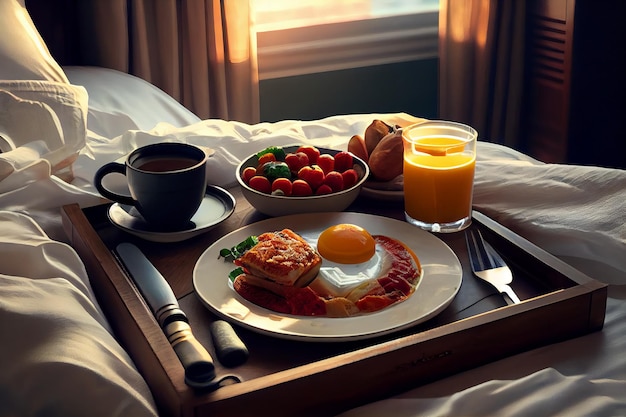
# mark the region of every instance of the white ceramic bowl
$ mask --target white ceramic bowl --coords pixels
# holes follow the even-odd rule
[[[237,168],[236,175],[244,196],[253,207],[264,214],[274,217],[301,213],[330,212],[344,211],[358,196],[363,184],[370,174],[369,166],[361,159],[353,155],[354,164],[361,168],[357,170],[360,176],[359,181],[353,186],[342,191],[323,195],[317,195],[302,197],[270,195],[257,191],[246,184],[242,178],[242,173],[245,168],[251,166],[256,168],[258,159],[255,153],[241,162]],[[339,150],[317,147],[322,154],[327,153],[333,155],[338,154]],[[301,145],[283,146],[285,153],[295,152]]]

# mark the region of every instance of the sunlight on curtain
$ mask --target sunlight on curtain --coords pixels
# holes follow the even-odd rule
[[[112,68],[136,75],[154,84],[175,98],[201,118],[216,118],[253,123],[258,122],[260,117],[256,49],[256,35],[254,31],[252,11],[248,0],[83,0],[78,4],[94,38],[84,40],[85,52],[93,55],[94,65]]]
[[[487,42],[487,38],[489,27],[489,19],[491,15],[491,4],[490,0],[479,0],[475,2],[478,3],[477,10],[478,10],[476,22],[476,35],[474,41],[479,48],[485,48]],[[474,3],[474,0],[467,3]]]
[[[247,61],[250,56],[251,43],[249,34],[250,30],[250,5],[246,2],[228,1],[222,6],[224,7],[228,41],[227,45],[230,62],[237,64]]]

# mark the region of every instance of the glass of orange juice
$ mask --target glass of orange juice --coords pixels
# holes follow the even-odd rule
[[[408,222],[428,231],[444,233],[462,230],[471,224],[471,214],[476,153],[477,131],[471,127],[457,122],[433,120],[415,124],[404,128],[402,132],[404,148],[404,163],[403,167],[404,185],[405,217]]]

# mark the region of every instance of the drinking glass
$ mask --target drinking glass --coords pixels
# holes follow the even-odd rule
[[[476,153],[477,131],[471,127],[460,123],[442,120],[435,120],[415,124],[404,128],[402,133],[404,148],[403,159],[405,217],[408,222],[428,231],[439,233],[446,233],[462,230],[471,224],[471,214]]]

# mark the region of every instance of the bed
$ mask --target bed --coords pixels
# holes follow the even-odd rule
[[[85,267],[62,230],[60,207],[74,202],[85,208],[103,203],[92,183],[93,174],[102,164],[122,157],[135,147],[158,141],[182,141],[210,147],[216,151],[209,164],[213,183],[226,188],[235,186],[234,168],[247,154],[270,145],[303,143],[345,150],[349,137],[361,133],[374,118],[402,125],[410,124],[420,116],[401,113],[339,115],[315,121],[290,120],[252,125],[224,120],[201,120],[157,88],[133,76],[108,69],[88,67],[60,67],[49,54],[20,1],[0,1],[0,26],[7,30],[0,42],[0,325],[2,337],[0,363],[0,416],[158,416],[155,397],[113,332],[94,295]],[[626,201],[626,171],[596,167],[545,164],[507,147],[480,141],[473,207],[593,278],[609,285],[604,328],[599,332],[521,353],[402,393],[343,412],[342,416],[495,415],[518,416],[576,415],[613,416],[626,415]]]

